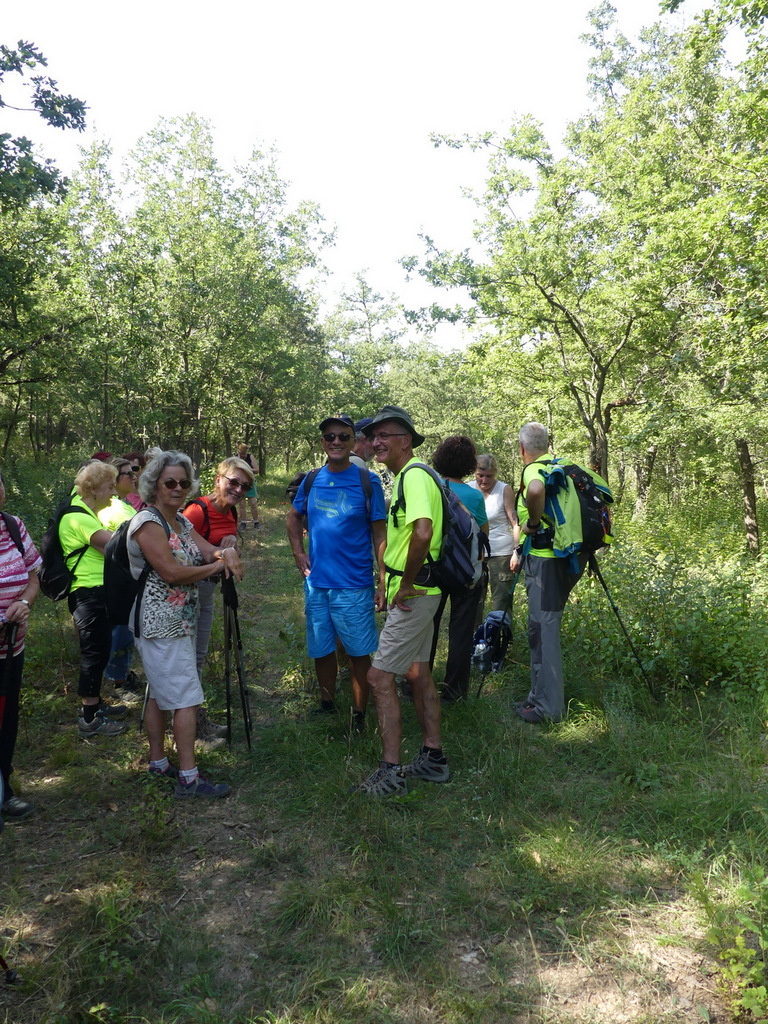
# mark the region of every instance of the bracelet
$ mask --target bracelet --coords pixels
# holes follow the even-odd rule
[[[532,523],[528,520],[527,526],[529,530],[538,530],[541,525],[541,519],[537,523]]]
[[[31,610],[31,606],[29,601],[25,598],[16,599],[21,603],[25,604]]]

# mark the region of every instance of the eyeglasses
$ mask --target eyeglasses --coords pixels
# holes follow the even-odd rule
[[[323,440],[327,442],[332,442],[338,438],[341,441],[345,443],[351,439],[353,435],[347,432],[342,432],[338,433],[332,432],[327,432],[322,435]]]
[[[238,490],[244,491],[249,489],[249,483],[244,483],[237,478],[228,477],[228,476],[222,477],[229,482],[233,488],[240,489]]]
[[[402,436],[406,436],[404,432],[397,433],[380,432],[372,435],[371,440],[387,440],[392,437]]]
[[[124,476],[134,476],[136,472],[132,470],[128,471],[122,470],[117,473],[117,477]]]
[[[141,471],[141,467],[138,465],[134,466],[130,466],[133,473],[137,474]]]
[[[161,482],[165,488],[169,490],[174,490],[179,489],[186,490],[191,487],[191,481],[187,479],[179,480],[171,479],[167,479]]]

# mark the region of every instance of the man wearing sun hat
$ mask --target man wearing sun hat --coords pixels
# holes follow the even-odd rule
[[[326,462],[324,466],[307,474],[300,484],[287,519],[287,532],[297,567],[304,581],[308,655],[314,659],[322,702],[314,715],[334,714],[338,665],[336,653],[337,637],[341,640],[349,657],[355,729],[362,731],[368,698],[367,672],[370,666],[370,654],[376,649],[378,640],[374,614],[373,552],[384,548],[386,512],[381,484],[375,473],[350,463],[350,456],[355,440],[354,422],[345,413],[324,418],[319,426]],[[303,539],[305,515],[310,546],[305,553]]]
[[[430,474],[416,469],[402,477],[404,505],[394,499],[387,517],[387,544],[384,556],[387,577],[375,595],[377,611],[389,610],[368,679],[376,710],[382,742],[381,765],[356,789],[365,795],[384,796],[405,792],[408,778],[439,782],[447,781],[450,771],[440,743],[440,701],[429,666],[434,616],[440,602],[440,589],[419,584],[428,554],[439,559],[442,541],[442,496]],[[371,439],[375,458],[396,474],[392,496],[399,494],[400,475],[409,464],[419,462],[412,452],[425,441],[407,412],[399,406],[387,405],[362,430]],[[400,704],[395,685],[395,675],[404,673],[414,692],[414,705],[422,730],[423,744],[419,753],[406,766],[401,764],[402,721]]]

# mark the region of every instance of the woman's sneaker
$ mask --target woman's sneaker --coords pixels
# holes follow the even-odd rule
[[[81,714],[78,718],[78,734],[85,737],[97,736],[116,736],[124,732],[127,727],[126,723],[114,721],[99,708],[90,724]]]
[[[450,773],[448,764],[445,755],[441,754],[436,757],[426,747],[422,747],[420,753],[401,769],[405,778],[412,778],[435,782],[444,782],[448,780]]]
[[[230,792],[230,786],[226,784],[216,784],[212,783],[198,775],[192,783],[184,783],[179,777],[175,791],[175,798],[184,799],[197,797],[206,798],[219,798],[227,796]]]

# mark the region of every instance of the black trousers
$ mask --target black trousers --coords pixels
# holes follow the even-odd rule
[[[104,587],[79,588],[69,595],[68,606],[78,631],[80,647],[80,669],[78,687],[78,696],[91,698],[100,696],[102,677],[110,658],[112,630],[109,621],[104,596]]]
[[[12,762],[18,732],[20,693],[24,660],[24,650],[17,657],[0,659],[0,706],[3,710],[0,714],[0,773],[2,777],[4,790],[3,801],[10,799],[14,794],[9,780],[13,771]]]
[[[465,698],[468,693],[475,620],[479,605],[484,595],[483,587],[479,585],[472,589],[450,596],[449,644],[444,686],[442,692],[443,696],[449,699]],[[429,668],[433,667],[438,640],[441,618],[449,597],[444,592],[434,618],[434,629]]]

